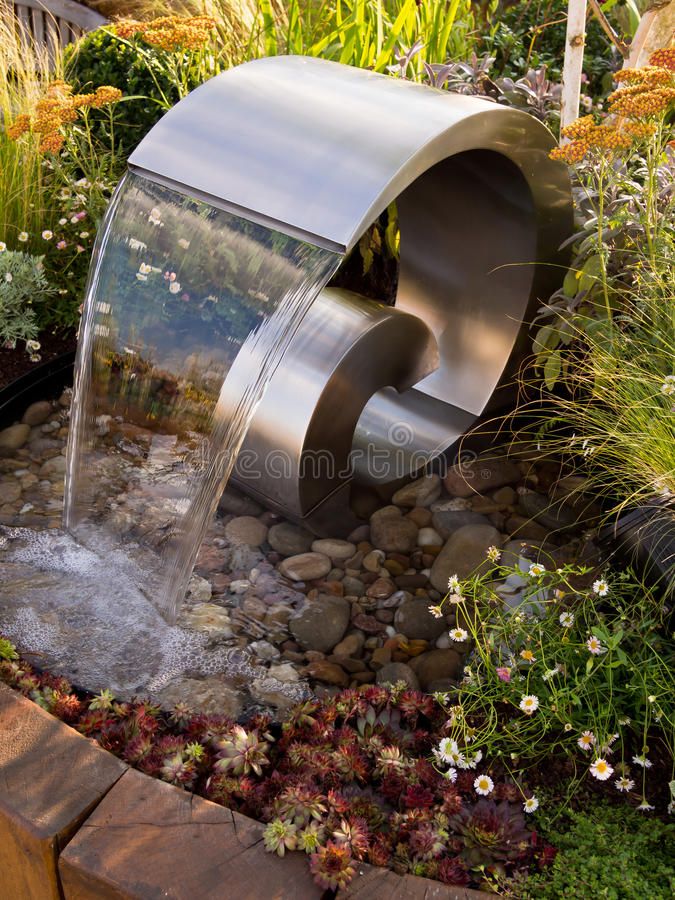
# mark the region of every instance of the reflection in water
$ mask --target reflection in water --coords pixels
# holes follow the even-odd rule
[[[95,547],[98,528],[134,546],[135,555],[143,554],[144,583],[139,586],[171,622],[175,620],[198,549],[262,395],[306,311],[339,264],[340,256],[178,193],[135,174],[128,174],[115,197],[93,266],[80,335],[68,459],[64,516],[66,527],[90,547]],[[227,378],[242,386],[233,402]]]

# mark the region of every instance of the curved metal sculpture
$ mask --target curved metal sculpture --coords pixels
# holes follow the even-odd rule
[[[321,247],[347,253],[385,208],[396,200],[400,227],[400,271],[395,309],[327,288],[302,323],[255,416],[246,439],[249,463],[236,477],[240,485],[284,513],[321,531],[322,511],[346,505],[352,475],[366,483],[386,486],[414,473],[421,461],[450,447],[487,410],[521,358],[527,336],[522,326],[558,279],[558,248],[573,224],[570,188],[566,167],[547,158],[554,141],[550,132],[530,115],[492,103],[313,58],[277,57],[253,61],[212,79],[175,107],[154,127],[130,158],[131,171]],[[406,465],[370,465],[370,449],[388,450]],[[234,398],[246,375],[234,366],[225,385]],[[306,463],[318,454],[329,454],[332,475]],[[285,464],[275,471],[266,464],[272,452]],[[404,423],[405,442],[397,434],[397,423]],[[241,360],[243,371],[256,362]]]

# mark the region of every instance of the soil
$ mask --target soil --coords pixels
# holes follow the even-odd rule
[[[76,348],[76,333],[74,329],[63,329],[52,331],[45,331],[39,334],[37,338],[41,345],[39,361],[32,362],[23,341],[19,341],[16,349],[11,350],[0,347],[0,389],[40,365]]]

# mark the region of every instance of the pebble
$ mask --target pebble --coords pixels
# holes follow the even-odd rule
[[[322,578],[328,574],[332,567],[330,558],[324,554],[313,552],[308,552],[286,558],[278,567],[281,574],[294,581],[301,581],[306,582]]]
[[[416,545],[419,528],[411,519],[402,516],[400,508],[393,506],[389,506],[373,514],[370,519],[371,539],[376,548],[386,552],[410,553]]]
[[[524,491],[519,497],[519,505],[527,515],[536,520],[538,524],[551,531],[568,528],[575,523],[576,517],[573,511],[560,501],[552,501],[547,497],[532,491]]]
[[[187,628],[206,633],[213,637],[227,638],[232,637],[230,615],[224,608],[215,604],[204,602],[183,613],[181,620]]]
[[[345,560],[353,557],[356,551],[356,547],[353,543],[343,540],[326,538],[314,540],[310,548],[314,552],[323,554],[334,560]]]
[[[0,504],[13,504],[17,502],[21,496],[22,490],[21,486],[17,481],[14,480],[10,481],[0,481]]]
[[[443,545],[444,541],[440,534],[433,528],[424,527],[419,530],[417,540],[418,546],[422,547],[433,546],[441,547]]]
[[[378,600],[385,599],[391,596],[396,590],[396,584],[388,578],[380,577],[369,586],[366,591],[366,596]]]
[[[232,686],[230,679],[223,675],[215,675],[204,679],[184,678],[175,679],[166,687],[159,691],[157,696],[165,709],[171,709],[179,703],[184,703],[189,707],[207,715],[223,715],[235,719],[239,718],[242,712],[244,704],[244,696],[240,690]]]
[[[420,684],[418,677],[412,668],[407,664],[400,662],[390,662],[379,669],[376,673],[376,682],[379,684],[395,684],[402,680],[410,690],[419,690]]]
[[[320,595],[315,600],[307,602],[303,609],[291,617],[288,624],[291,632],[298,643],[306,650],[310,650],[326,652],[333,649],[342,639],[349,624],[351,609],[350,603],[342,597],[330,595]]]
[[[449,471],[444,480],[444,485],[448,493],[452,496],[466,499],[476,493],[483,493],[507,485],[517,483],[521,478],[521,471],[517,464],[503,456],[485,456],[466,462],[454,467]]]
[[[455,649],[433,649],[421,654],[410,661],[410,667],[415,673],[423,690],[427,690],[429,684],[440,679],[458,679],[463,667],[463,656]]]
[[[225,527],[225,535],[228,540],[235,544],[243,544],[252,547],[258,547],[264,543],[267,538],[269,528],[258,519],[251,516],[239,516],[229,521]]]
[[[392,498],[392,503],[398,506],[409,507],[427,507],[440,497],[442,488],[441,479],[437,474],[433,474],[424,477],[412,482],[396,491]]]
[[[487,524],[487,518],[480,513],[467,509],[462,510],[448,510],[438,511],[433,514],[433,526],[442,539],[441,544],[452,535],[456,531],[463,526],[473,524]]]
[[[292,683],[300,680],[300,676],[297,669],[289,662],[270,666],[268,672],[270,677],[275,679],[283,683]]]
[[[342,656],[347,657],[360,656],[362,652],[365,640],[363,633],[358,631],[354,631],[342,639],[333,649],[333,655],[338,657]]]
[[[312,533],[292,523],[282,522],[271,527],[267,536],[267,540],[272,549],[285,556],[290,557],[301,555],[309,551],[315,538]]]
[[[193,573],[189,581],[186,596],[190,601],[197,602],[204,602],[210,600],[212,595],[211,583],[206,579]]]
[[[61,455],[52,458],[43,463],[39,470],[39,474],[42,478],[46,478],[57,475],[65,475],[66,469],[66,458]]]
[[[309,663],[304,672],[316,680],[322,682],[340,687],[347,687],[349,683],[349,679],[345,671],[338,664],[329,662],[325,660]]]
[[[432,520],[432,513],[430,509],[418,507],[416,507],[406,513],[406,517],[412,520],[419,528],[423,528],[429,526]]]
[[[385,553],[381,550],[372,550],[364,556],[362,563],[364,569],[369,572],[378,573],[385,558]]]
[[[487,563],[486,553],[490,546],[501,547],[503,542],[500,532],[489,524],[469,524],[455,531],[450,537],[435,560],[431,569],[430,580],[434,588],[443,593],[447,591],[450,575],[457,574],[460,580],[466,578],[478,567]]]
[[[429,611],[430,601],[426,598],[413,598],[404,602],[396,611],[394,622],[396,629],[410,639],[434,641],[448,628],[443,618],[435,618]]]
[[[20,448],[25,444],[29,437],[30,433],[30,426],[27,424],[16,424],[0,431],[0,450],[12,451]]]
[[[45,423],[52,413],[53,409],[52,404],[48,401],[38,401],[31,404],[26,410],[22,418],[22,423],[32,426],[36,426]],[[57,428],[59,427],[57,422]]]

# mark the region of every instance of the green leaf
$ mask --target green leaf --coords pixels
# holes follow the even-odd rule
[[[557,381],[561,371],[561,350],[556,350],[549,353],[544,366],[544,378],[546,385],[549,390],[552,390]]]
[[[577,270],[573,269],[569,269],[565,276],[563,283],[563,291],[567,297],[574,298],[579,290],[579,280],[577,276]]]
[[[595,254],[587,259],[582,269],[582,273],[579,279],[579,290],[588,291],[599,283],[603,275],[604,268],[603,263],[603,257],[599,254]]]

